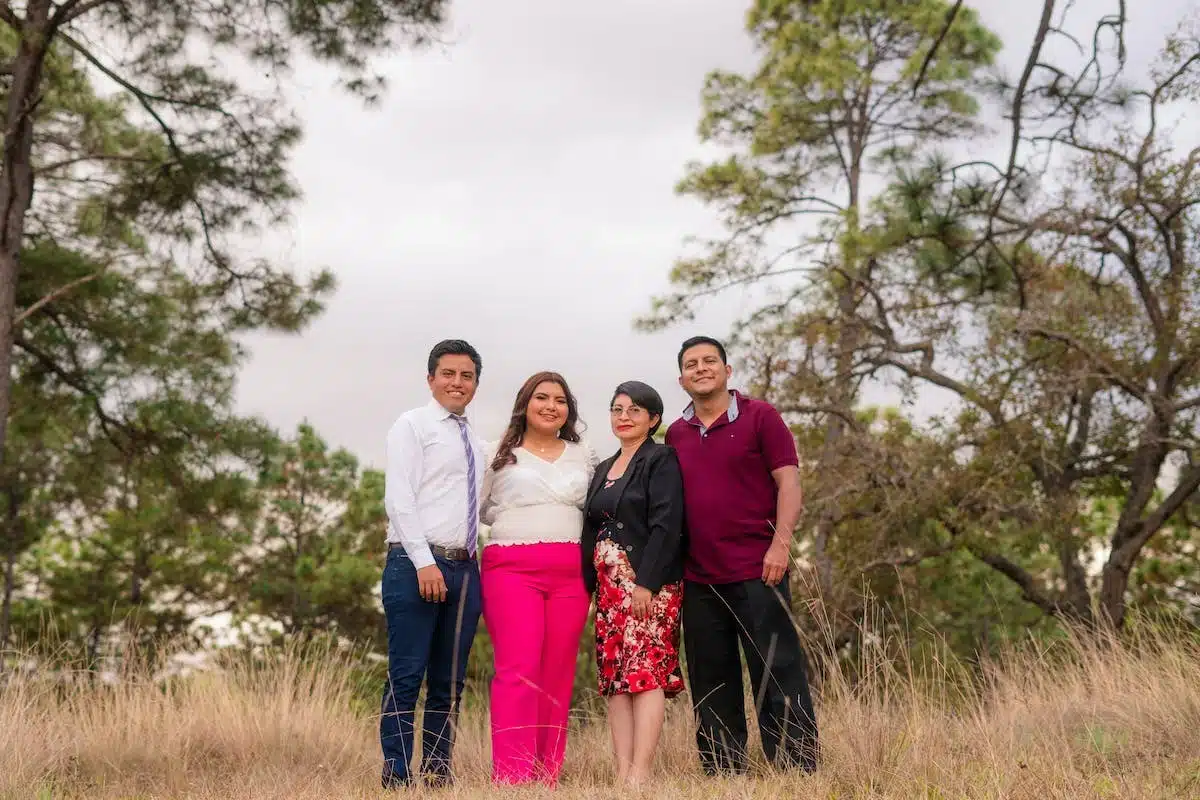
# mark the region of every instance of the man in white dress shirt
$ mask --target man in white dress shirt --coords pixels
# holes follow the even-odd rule
[[[468,423],[464,414],[476,391],[482,364],[478,352],[464,340],[448,340],[438,343],[429,354],[427,380],[433,397],[429,404],[403,413],[388,432],[385,504],[389,520],[387,560],[382,579],[382,595],[388,630],[389,678],[382,702],[380,737],[384,760],[382,780],[385,789],[411,784],[416,703],[423,680],[427,686],[423,723],[421,773],[434,785],[450,784],[453,725],[462,695],[468,657],[481,611],[477,550],[478,504],[485,464],[481,442]]]

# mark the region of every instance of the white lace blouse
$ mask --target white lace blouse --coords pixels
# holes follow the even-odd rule
[[[589,444],[567,442],[564,450],[555,462],[549,462],[520,447],[513,450],[517,462],[494,472],[490,466],[496,447],[495,443],[488,448],[488,467],[485,471],[480,506],[480,520],[489,527],[486,546],[518,544],[580,542],[583,521],[583,508],[592,476],[599,460]]]

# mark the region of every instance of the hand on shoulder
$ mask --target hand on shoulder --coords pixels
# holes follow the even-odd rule
[[[594,470],[599,464],[601,460],[597,452],[586,437],[581,437],[579,445],[583,450],[589,470]]]

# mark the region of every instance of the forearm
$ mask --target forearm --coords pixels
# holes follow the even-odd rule
[[[656,593],[661,589],[664,583],[663,577],[667,564],[669,554],[677,547],[679,537],[672,537],[661,531],[653,534],[644,551],[635,576],[635,584]]]
[[[777,497],[777,507],[773,543],[785,545],[790,549],[794,533],[803,510],[803,495],[798,476],[794,473],[785,477],[779,483]]]
[[[429,544],[415,512],[400,509],[395,504],[385,501],[385,505],[391,526],[396,533],[405,551],[415,568],[420,569],[435,563]]]

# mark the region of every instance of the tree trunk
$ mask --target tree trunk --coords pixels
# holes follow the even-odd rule
[[[5,662],[3,651],[7,648],[10,631],[11,617],[11,602],[14,591],[16,553],[16,547],[10,546],[7,551],[5,559],[5,572],[2,607],[0,605],[0,673],[4,672]]]
[[[1071,540],[1063,540],[1059,547],[1059,559],[1063,574],[1065,588],[1062,596],[1064,608],[1068,610],[1072,621],[1082,625],[1087,628],[1091,628],[1095,622],[1092,606],[1092,598],[1087,582],[1087,574],[1080,560],[1078,549],[1075,542]]]
[[[1099,601],[1101,622],[1113,630],[1120,630],[1124,625],[1127,608],[1126,595],[1129,579],[1144,544],[1168,519],[1170,513],[1162,514],[1164,509],[1177,507],[1172,501],[1189,493],[1186,486],[1177,487],[1177,491],[1147,518],[1146,511],[1153,497],[1169,451],[1167,444],[1175,416],[1151,410],[1129,469],[1129,489],[1111,541],[1111,549],[1102,571]]]
[[[1103,566],[1099,599],[1101,621],[1113,630],[1120,630],[1124,625],[1126,613],[1126,594],[1131,568],[1123,563],[1111,559]]]
[[[34,185],[32,159],[33,137],[33,111],[38,101],[43,66],[48,47],[50,0],[32,0],[26,6],[26,20],[22,30],[17,31],[19,43],[12,66],[5,117],[3,158],[0,164],[0,466],[3,466],[8,419],[10,412],[16,293],[19,270],[19,255],[23,244],[25,220],[32,201]]]
[[[831,403],[848,416],[852,413],[856,395],[852,370],[860,339],[856,318],[858,289],[854,279],[859,275],[860,257],[857,248],[860,181],[861,150],[856,148],[848,176],[848,239],[855,248],[843,248],[842,258],[845,275],[839,276],[842,282],[837,299],[839,322],[835,350],[835,373],[833,377],[834,393]],[[820,512],[814,543],[814,556],[823,603],[827,609],[833,598],[833,564],[828,548],[838,521],[832,508],[827,506]],[[825,436],[818,468],[828,475],[837,475],[837,463],[841,458],[842,441],[847,426],[844,418],[836,414],[827,417]],[[832,623],[836,615],[825,612],[825,621]]]
[[[1045,488],[1049,497],[1049,503],[1054,511],[1054,536],[1058,544],[1057,550],[1063,581],[1063,591],[1061,597],[1061,607],[1072,622],[1091,630],[1095,623],[1092,593],[1088,583],[1087,571],[1081,559],[1080,544],[1075,532],[1080,504],[1076,486],[1064,482],[1060,473],[1054,477]]]
[[[144,585],[150,574],[150,556],[144,544],[140,543],[136,546],[131,573],[130,598],[130,607],[125,623],[125,633],[127,637],[125,658],[129,659],[136,654],[141,621],[141,612],[145,603],[144,592]]]
[[[852,410],[854,396],[853,383],[849,376],[857,343],[856,332],[843,326],[838,333],[835,362],[838,375],[834,377],[835,390],[834,405],[848,413]],[[826,507],[820,512],[814,543],[814,557],[823,604],[831,602],[833,593],[833,562],[827,550],[837,522],[832,508]],[[827,420],[819,468],[828,475],[835,474],[846,423],[842,417],[830,413]],[[854,286],[847,281],[840,293],[838,303],[843,325],[849,320],[854,308]],[[826,614],[830,621],[833,615]]]
[[[7,493],[8,499],[4,531],[5,553],[5,572],[2,604],[0,604],[0,674],[5,670],[5,660],[3,654],[7,647],[10,633],[11,615],[11,602],[15,587],[15,563],[20,546],[23,532],[19,527],[21,521],[19,516],[21,495],[10,482]]]
[[[99,670],[99,662],[102,637],[102,625],[97,622],[92,627],[89,632],[86,642],[86,669],[89,677],[89,681],[94,685],[96,676]]]

